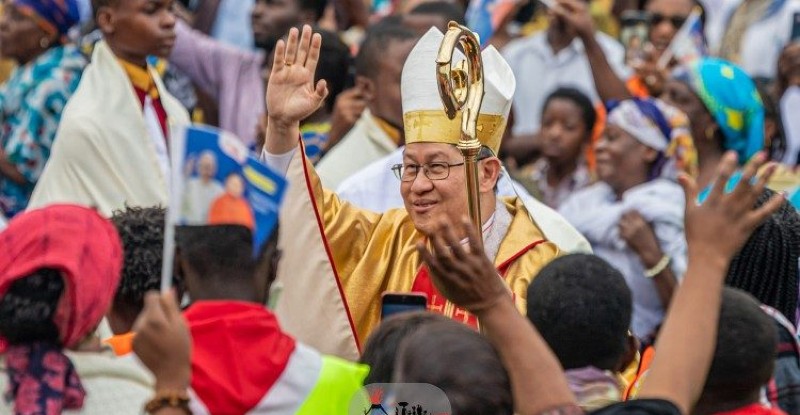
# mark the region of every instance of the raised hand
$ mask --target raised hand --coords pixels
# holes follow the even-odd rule
[[[505,297],[510,300],[511,296],[492,263],[487,257],[483,249],[479,235],[469,220],[463,219],[459,225],[468,237],[467,249],[463,247],[448,223],[443,222],[428,236],[432,246],[430,252],[424,244],[418,244],[417,249],[431,273],[433,282],[437,289],[447,298],[457,305],[479,316]]]
[[[680,176],[680,181],[686,196],[685,233],[690,254],[695,253],[697,258],[705,258],[709,261],[723,261],[727,264],[741,248],[755,229],[767,217],[777,210],[786,199],[781,195],[776,195],[756,210],[754,206],[758,198],[763,192],[769,179],[775,171],[776,165],[772,164],[764,169],[762,174],[755,179],[757,171],[766,161],[765,153],[759,153],[753,157],[743,170],[741,179],[733,191],[726,194],[724,189],[737,166],[737,158],[735,152],[727,152],[720,164],[718,176],[708,197],[703,204],[697,205],[698,186],[689,175]]]
[[[269,117],[269,125],[281,128],[293,128],[302,120],[316,111],[322,104],[328,93],[325,79],[321,80],[315,84],[314,77],[319,57],[322,37],[318,34],[312,34],[311,26],[305,25],[301,35],[296,28],[291,28],[287,41],[279,40],[275,48],[274,60],[266,93],[266,101]]]

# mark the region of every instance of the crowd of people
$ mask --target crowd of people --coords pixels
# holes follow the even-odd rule
[[[795,116],[800,100],[800,0],[3,0],[0,4],[0,386],[0,413],[23,415],[84,414],[507,414],[534,415],[567,414],[800,415],[800,125]],[[250,213],[245,224],[221,206],[196,203],[186,224],[173,221],[175,179],[185,168],[175,163],[180,135],[191,123],[215,126],[289,184],[266,242],[254,240],[258,224],[248,203],[249,181],[234,173],[237,207]],[[481,79],[483,92],[479,113],[445,111],[437,63],[446,32],[457,25],[479,31],[492,27],[480,50],[454,50],[454,84]],[[224,167],[210,150],[196,159],[197,175],[186,184],[195,199],[213,201],[228,190],[213,177]],[[459,146],[465,116],[474,116],[477,159],[473,172]],[[458,61],[479,52],[483,76],[465,75]],[[390,298],[403,298],[403,312],[390,316]],[[408,386],[431,385],[432,395]]]

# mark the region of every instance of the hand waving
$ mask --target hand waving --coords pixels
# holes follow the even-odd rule
[[[314,84],[314,76],[319,58],[321,43],[321,35],[312,33],[311,27],[306,25],[302,30],[302,36],[295,27],[290,30],[287,42],[279,41],[275,48],[274,60],[266,93],[266,102],[269,114],[269,122],[284,127],[291,127],[316,111],[322,104],[328,93],[325,79]]]
[[[442,223],[429,236],[432,247],[431,251],[423,244],[418,244],[417,249],[431,273],[433,282],[437,289],[447,298],[457,305],[480,317],[480,313],[489,309],[504,297],[511,298],[507,289],[493,265],[484,252],[479,236],[474,227],[468,220],[464,219],[460,225],[468,237],[468,247],[463,247],[448,223]]]
[[[766,157],[763,152],[755,155],[745,167],[740,180],[734,190],[725,194],[724,189],[737,165],[736,153],[728,152],[720,164],[718,176],[706,201],[702,205],[697,204],[698,187],[691,177],[684,175],[679,179],[686,195],[685,232],[690,253],[695,253],[697,258],[703,258],[710,261],[723,261],[726,265],[745,243],[755,229],[767,217],[777,210],[785,200],[781,195],[777,195],[756,210],[754,206],[758,198],[763,192],[769,179],[775,171],[775,165],[768,166],[758,178],[754,180],[757,170],[765,163]]]

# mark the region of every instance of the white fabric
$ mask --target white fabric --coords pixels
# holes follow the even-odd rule
[[[576,38],[569,46],[555,54],[546,38],[546,32],[542,32],[510,42],[503,50],[503,55],[508,62],[519,84],[513,99],[514,122],[513,135],[532,134],[537,133],[540,127],[541,115],[545,99],[559,87],[573,87],[579,90],[595,101],[599,101],[594,82],[590,65],[581,40]],[[613,38],[599,32],[594,36],[605,53],[606,58],[616,74],[623,79],[627,79],[631,72],[624,66],[624,48]]]
[[[284,370],[274,384],[255,407],[245,414],[250,415],[291,415],[296,414],[316,385],[323,366],[322,356],[318,352],[307,346],[298,342]],[[194,391],[190,391],[190,408],[195,415],[212,415]]]
[[[686,269],[686,243],[684,233],[684,194],[679,184],[663,179],[656,179],[628,190],[618,202],[612,189],[607,184],[600,182],[578,192],[566,201],[558,211],[584,234],[591,244],[595,254],[607,261],[622,273],[632,292],[634,305],[632,327],[633,333],[640,338],[647,337],[664,319],[664,311],[654,281],[644,276],[645,268],[638,257],[621,237],[619,231],[619,222],[622,215],[631,210],[638,211],[653,228],[662,251],[672,258],[671,269],[680,281]]]
[[[441,42],[444,36],[437,28],[433,27],[419,40],[409,55],[403,68],[401,84],[402,94],[402,105],[404,113],[421,110],[443,110],[443,105],[438,91],[436,60]],[[493,46],[489,46],[482,51],[484,78],[484,89],[485,93],[480,110],[480,114],[490,114],[501,115],[507,119],[516,85],[514,73],[499,53]],[[464,59],[463,53],[456,51],[452,61],[454,66]]]
[[[186,183],[184,193],[185,200],[182,207],[187,210],[183,214],[187,225],[197,224],[202,225],[208,223],[208,212],[213,202],[226,191],[220,183],[213,179],[205,184],[200,177],[189,179]]]
[[[143,110],[143,114],[148,135],[156,152],[156,156],[158,160],[159,167],[164,178],[169,184],[170,178],[170,159],[167,147],[167,142],[157,114],[153,105],[153,101],[149,95],[145,95]]]
[[[391,170],[391,166],[402,163],[403,148],[399,148],[389,155],[371,164],[344,181],[336,190],[339,197],[361,208],[381,213],[394,208],[405,208],[400,191],[400,182]],[[561,249],[567,252],[592,252],[588,242],[568,223],[557,213],[531,196],[521,185],[515,183],[507,174],[503,174],[498,182],[498,197],[519,197],[523,202],[533,222],[537,224],[544,234],[546,238],[557,244]]]
[[[369,110],[365,110],[356,124],[338,144],[331,149],[319,162],[315,168],[325,188],[335,188],[345,179],[370,163],[390,153],[397,148],[397,145],[377,123]]]
[[[50,158],[32,195],[28,208],[32,209],[55,203],[75,203],[98,208],[103,215],[110,216],[114,210],[126,206],[152,206],[167,203],[167,179],[162,170],[157,150],[149,136],[142,108],[126,73],[104,41],[99,41],[95,47],[92,60],[85,70],[78,88],[64,109]],[[188,114],[179,102],[167,92],[157,73],[151,69],[167,118],[168,128],[190,123]]]
[[[63,415],[105,415],[109,414],[130,415],[140,415],[145,404],[152,398],[154,381],[151,375],[132,354],[122,357],[115,356],[111,350],[105,350],[101,352],[80,352],[66,351],[65,353],[72,362],[86,392],[83,409],[76,411],[72,410],[64,411]],[[8,387],[8,376],[5,369],[5,360],[0,357],[0,391],[6,391]],[[13,403],[9,403],[4,399],[0,399],[0,414],[12,414]]]
[[[800,105],[800,87],[794,86],[786,91],[780,101],[781,116],[786,140],[786,150],[781,162],[790,166],[794,166],[800,163],[800,117],[798,117],[796,112]]]
[[[787,0],[780,11],[768,18],[759,20],[750,25],[744,34],[740,51],[740,60],[739,65],[752,77],[758,77],[775,78],[778,58],[784,46],[789,43],[792,29],[792,20],[794,13],[800,11],[800,0]],[[710,26],[706,30],[712,53],[717,54],[729,22],[738,7],[742,5],[745,0],[706,0],[706,2],[721,2],[723,7],[706,9],[713,18]]]

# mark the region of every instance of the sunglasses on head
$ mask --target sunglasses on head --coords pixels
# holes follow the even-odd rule
[[[666,16],[662,14],[658,13],[653,13],[649,15],[650,25],[656,26],[667,20],[674,28],[678,29],[683,26],[689,16]]]

